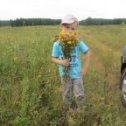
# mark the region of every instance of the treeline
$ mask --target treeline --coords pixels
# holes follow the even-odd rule
[[[0,26],[10,26],[11,24],[11,22],[6,20],[0,20]]]
[[[88,18],[85,20],[80,21],[80,25],[105,25],[118,24],[126,24],[126,18],[110,19],[106,19],[96,18]]]
[[[37,18],[23,19],[24,18],[20,19],[12,20],[10,22],[12,27],[13,26],[28,26],[41,25],[56,25],[60,23],[60,20],[58,19],[45,19]]]
[[[51,19],[35,18],[29,18],[27,19],[23,18],[19,18],[21,19],[10,20],[4,21],[6,20],[0,21],[0,26],[27,26],[42,25],[56,25],[60,24],[60,19]],[[79,21],[79,24],[82,25],[104,25],[119,24],[126,24],[126,18],[110,19],[94,18],[87,18],[87,19]]]
[[[50,19],[36,18],[27,18],[29,19],[25,18],[19,18],[21,19],[9,20],[3,20],[5,21],[1,20],[0,21],[0,26],[13,26],[11,27],[16,26],[28,26],[43,25],[56,25],[60,24],[60,19]]]

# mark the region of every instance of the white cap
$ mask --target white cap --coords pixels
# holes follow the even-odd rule
[[[66,24],[64,23],[69,24],[76,22],[78,23],[78,20],[75,16],[71,15],[67,15],[61,19],[61,24]]]

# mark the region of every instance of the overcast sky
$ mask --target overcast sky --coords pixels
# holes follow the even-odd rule
[[[68,14],[72,14],[76,16],[79,20],[86,19],[87,17],[98,18],[126,18],[126,0],[0,0],[0,20],[4,20],[20,18],[50,18],[59,19],[63,17],[64,15]]]

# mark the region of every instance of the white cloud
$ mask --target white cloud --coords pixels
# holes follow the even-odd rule
[[[126,6],[126,0],[2,0],[0,4],[0,19],[12,19],[24,17],[25,18],[39,17],[42,18],[60,18],[66,14],[71,14],[71,13],[78,17],[80,19],[84,19],[88,17],[105,18],[125,18],[126,13],[126,9],[125,4]]]

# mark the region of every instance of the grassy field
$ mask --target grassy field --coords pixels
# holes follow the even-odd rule
[[[44,26],[22,27],[0,27],[0,126],[126,126],[126,109],[122,107],[120,99],[120,91],[119,87],[120,73],[120,60],[122,48],[126,43],[126,25],[111,25],[109,26],[79,26],[78,32],[82,35],[84,40],[89,47],[92,53],[90,65],[88,75],[84,78],[85,98],[84,112],[76,116],[72,116],[67,113],[64,114],[62,111],[62,100],[60,84],[60,80],[58,72],[58,66],[50,62],[51,56],[51,52],[53,43],[51,40],[60,30],[58,26]],[[84,57],[82,54],[82,61],[84,61]]]

